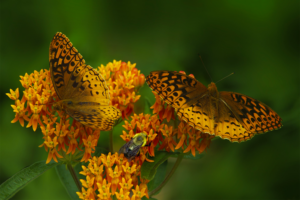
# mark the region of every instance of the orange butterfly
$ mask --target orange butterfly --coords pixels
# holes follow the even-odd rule
[[[254,135],[274,130],[282,127],[280,116],[268,106],[259,101],[245,95],[233,92],[218,92],[216,85],[212,82],[208,87],[208,88],[194,78],[181,73],[169,71],[153,71],[147,76],[146,81],[149,86],[156,94],[160,96],[163,101],[169,104],[176,109],[178,117],[183,120],[196,129],[209,134],[218,136],[224,139],[228,139],[232,142],[241,142],[251,139]]]
[[[109,90],[104,79],[101,74],[100,74],[90,66],[85,64],[85,61],[81,55],[65,35],[59,32],[54,37],[50,44],[49,55],[49,59],[51,78],[56,92],[60,100],[54,104],[54,110],[62,110],[82,124],[96,129],[105,130],[110,130],[114,124],[115,120],[119,119],[121,112],[115,107],[110,105],[110,99]]]

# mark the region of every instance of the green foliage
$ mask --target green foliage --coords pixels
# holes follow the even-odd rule
[[[75,193],[78,192],[78,187],[77,189],[76,185],[70,173],[66,167],[65,165],[60,165],[56,167],[56,171],[60,179],[66,190],[71,198],[71,199],[75,200],[79,200],[79,196]],[[79,163],[75,168],[76,174],[79,174],[80,171],[82,171],[81,165]],[[81,177],[84,178],[86,177]]]
[[[141,169],[141,177],[148,180],[152,180],[154,177],[156,173],[159,166],[166,161],[168,157],[170,157],[172,153],[161,151],[157,151],[154,158],[154,162],[144,162]]]
[[[30,166],[23,169],[0,185],[0,200],[4,200],[9,199],[13,196],[20,190],[22,189],[32,181],[37,178],[41,175],[46,171],[56,166],[60,165],[60,163],[56,163],[52,162],[53,163],[46,164],[45,161],[41,161],[35,163]]]
[[[165,160],[157,169],[156,173],[154,177],[148,184],[148,190],[151,191],[152,191],[160,185],[164,180],[167,173],[167,170],[168,160]],[[156,192],[158,193],[161,191]]]

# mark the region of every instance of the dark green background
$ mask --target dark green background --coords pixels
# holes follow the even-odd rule
[[[300,156],[299,143],[299,7],[299,1],[268,0],[252,1],[231,0],[221,1],[150,1],[80,1],[6,1],[0,0],[0,36],[1,40],[0,61],[1,120],[0,147],[0,184],[21,169],[37,161],[47,158],[45,150],[37,147],[43,142],[40,131],[35,132],[10,122],[14,117],[11,106],[14,102],[4,95],[11,89],[21,88],[18,76],[49,67],[48,60],[49,44],[55,33],[59,31],[66,34],[88,63],[94,67],[110,62],[114,59],[137,63],[137,68],[147,76],[151,70],[183,70],[189,73],[193,73],[198,80],[206,85],[211,81],[197,54],[201,55],[213,81],[217,81],[232,72],[236,74],[216,84],[220,91],[233,91],[248,95],[265,103],[275,110],[283,119],[283,129],[254,137],[251,141],[240,144],[234,144],[220,139],[213,141],[204,158],[197,161],[189,160],[182,163],[168,184],[156,198],[165,200],[172,199],[299,199]],[[31,183],[13,199],[69,199],[54,170],[50,170]],[[150,89],[145,84],[140,93],[154,100]],[[117,138],[121,132],[115,133]]]

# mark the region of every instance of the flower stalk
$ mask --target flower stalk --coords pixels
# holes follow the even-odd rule
[[[68,163],[67,166],[68,169],[77,187],[80,192],[81,190],[81,185],[79,180],[74,169],[70,163]]]
[[[112,153],[114,152],[113,149],[113,129],[109,131],[109,152],[113,152]]]
[[[147,194],[150,196],[150,197],[156,193],[164,187],[170,179],[178,167],[182,160],[184,156],[183,152],[182,154],[181,152],[178,156],[176,161],[174,165],[169,173],[165,178],[163,182],[156,188]]]

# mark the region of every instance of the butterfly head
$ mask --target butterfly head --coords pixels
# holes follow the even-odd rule
[[[58,102],[53,103],[53,110],[55,111],[59,111],[63,110],[63,108],[62,101],[58,101]]]
[[[208,89],[210,96],[212,96],[218,98],[218,95],[219,93],[216,86],[214,82],[212,82],[208,85]]]

